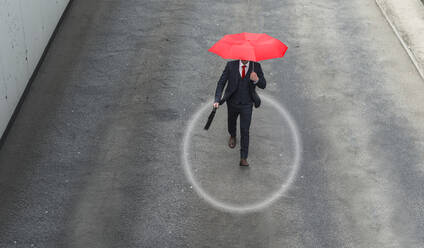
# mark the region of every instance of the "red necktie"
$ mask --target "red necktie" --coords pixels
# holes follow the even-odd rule
[[[245,76],[245,69],[246,65],[243,65],[242,68],[242,78],[246,77]]]

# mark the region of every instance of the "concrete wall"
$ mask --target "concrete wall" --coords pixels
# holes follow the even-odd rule
[[[37,64],[59,20],[69,1],[70,0],[0,0],[0,135],[2,135]]]

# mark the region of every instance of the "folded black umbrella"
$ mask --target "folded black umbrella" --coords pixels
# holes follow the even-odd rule
[[[213,109],[208,118],[208,120],[204,128],[204,130],[208,130],[210,126],[210,124],[211,124],[216,112],[216,109],[218,108],[213,107]]]

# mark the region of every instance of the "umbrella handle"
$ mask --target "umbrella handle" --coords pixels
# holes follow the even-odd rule
[[[254,61],[252,61],[252,72],[254,72]],[[250,80],[250,79],[249,78],[249,80]]]

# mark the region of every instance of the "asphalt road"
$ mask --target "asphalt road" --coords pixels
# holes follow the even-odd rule
[[[0,247],[309,247],[424,248],[424,83],[374,1],[308,1],[304,0],[272,1],[133,1],[90,1],[74,0],[65,18],[0,152]],[[221,105],[209,132],[201,130],[211,109],[216,84],[226,61],[206,50],[224,34],[244,32],[266,33],[281,40],[289,47],[284,58],[260,62],[268,84],[264,90],[257,89],[264,104],[253,112],[250,135],[249,168],[238,167],[239,141],[233,150],[227,147],[226,105]],[[285,185],[284,193],[272,203],[254,211],[236,212],[217,207],[202,197],[187,176],[182,158],[186,129],[190,126],[188,153],[194,178],[205,192],[215,200],[240,207],[264,201]],[[301,144],[299,167],[295,167],[296,143],[288,121],[278,109],[283,107],[291,116]]]

